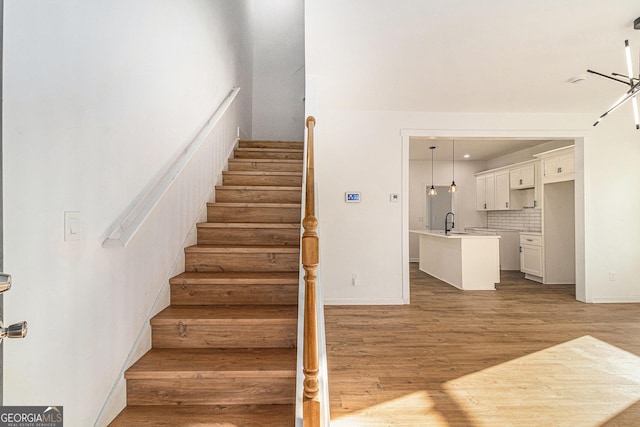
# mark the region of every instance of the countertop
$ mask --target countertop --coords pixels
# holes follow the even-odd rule
[[[478,227],[465,227],[465,230],[476,230],[480,231],[497,232],[523,232],[523,230],[517,229],[508,229],[498,228]]]
[[[543,235],[542,232],[525,231],[521,231],[520,234],[523,235],[530,235],[541,236]]]
[[[495,238],[499,239],[501,236],[491,235],[480,235],[463,232],[455,231],[455,230],[451,232],[447,235],[445,235],[443,230],[410,230],[410,233],[412,233],[443,238],[452,239],[488,239]]]

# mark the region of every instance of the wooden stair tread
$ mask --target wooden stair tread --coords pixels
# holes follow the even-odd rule
[[[295,424],[295,405],[156,405],[140,405],[136,406],[128,406],[110,425],[110,427],[237,427],[274,427],[291,426]]]
[[[211,202],[206,205],[212,207],[216,206],[221,207],[249,208],[257,208],[255,207],[264,208],[301,208],[301,203],[251,203],[223,202]]]
[[[301,225],[298,223],[234,223],[212,222],[197,223],[197,228],[239,228],[254,229],[258,228],[263,229],[275,228],[282,229],[300,229]]]
[[[235,158],[233,159],[229,159],[229,162],[244,163],[269,163],[290,164],[294,164],[298,165],[302,163],[302,160],[290,159],[280,159],[258,158],[254,159],[244,158]]]
[[[215,306],[211,305],[203,306],[175,306],[171,305],[163,310],[151,319],[151,325],[171,325],[177,322],[187,322],[193,325],[199,324],[204,325],[225,324],[231,321],[235,323],[254,323],[258,324],[275,323],[297,323],[297,305],[254,305],[232,306]]]
[[[267,143],[288,144],[298,144],[302,145],[304,141],[298,140],[281,140],[275,139],[277,140],[269,139],[241,139],[240,138],[239,143]]]
[[[220,283],[225,284],[229,283],[248,284],[299,284],[299,272],[184,272],[170,279],[170,284],[215,284]]]
[[[225,175],[260,176],[272,176],[276,177],[281,176],[291,176],[298,177],[302,175],[302,172],[297,172],[275,171],[223,171],[222,174]]]
[[[229,245],[196,245],[187,247],[183,250],[188,253],[244,253],[248,254],[255,253],[300,253],[300,248],[296,246],[245,246],[237,245],[239,246]]]
[[[261,148],[255,147],[251,147],[247,148],[236,148],[235,151],[238,152],[263,152],[286,153],[303,153],[304,151],[303,149],[291,148],[282,148],[260,147]]]
[[[294,187],[274,186],[238,186],[224,185],[222,186],[217,186],[215,187],[217,191],[224,190],[249,190],[270,191],[290,191],[301,192],[301,186]]]
[[[124,374],[127,379],[143,379],[213,378],[229,378],[258,376],[263,377],[296,377],[296,348],[225,349],[218,348],[204,349],[184,349],[163,348],[150,350]]]

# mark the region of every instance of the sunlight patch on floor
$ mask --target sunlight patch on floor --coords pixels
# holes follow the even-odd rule
[[[518,426],[541,425],[594,427],[600,425],[640,399],[640,357],[589,336],[585,336],[448,382],[445,389],[476,427],[503,425]]]
[[[633,404],[640,401],[640,357],[590,336],[580,338],[449,381],[439,389],[418,391],[332,419],[331,425],[335,427],[372,426],[447,426],[460,425],[480,427],[510,426],[514,427],[547,426],[593,427],[600,426]]]
[[[434,403],[427,392],[421,391],[405,395],[400,398],[391,400],[332,420],[331,427],[376,426],[415,426],[419,425],[440,426],[447,426],[448,424],[444,419],[441,414],[434,409]]]

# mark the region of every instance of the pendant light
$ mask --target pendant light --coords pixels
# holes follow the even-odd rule
[[[432,155],[432,166],[431,170],[432,174],[432,184],[427,193],[430,196],[435,196],[437,195],[437,191],[434,186],[433,183],[434,160],[434,151],[436,147],[435,146],[431,146],[430,148]]]
[[[457,191],[457,187],[455,183],[455,140],[452,140],[452,183],[449,188],[448,191],[449,193],[453,193]]]

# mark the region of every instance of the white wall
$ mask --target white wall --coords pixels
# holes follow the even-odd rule
[[[545,137],[555,138],[588,133],[588,130],[576,131],[589,115],[526,114],[425,113],[411,112],[336,110],[319,107],[316,115],[318,122],[316,129],[317,153],[316,173],[319,190],[320,221],[323,225],[322,248],[325,294],[327,303],[402,303],[408,297],[406,289],[401,288],[408,275],[403,264],[403,249],[406,244],[402,229],[405,214],[400,206],[389,202],[389,192],[401,192],[402,199],[408,196],[408,141],[410,136],[487,137]],[[343,191],[362,190],[363,202],[358,205],[349,205],[343,202]],[[361,285],[355,287],[350,284],[353,271],[360,273]],[[407,143],[406,173],[403,168],[403,140]],[[402,192],[405,172],[407,179],[407,193]],[[319,87],[315,89],[320,96],[327,93]],[[319,100],[317,104],[321,106],[328,101]],[[408,199],[406,216],[408,226]],[[627,288],[636,288],[630,282]]]
[[[252,24],[254,36],[253,115],[253,135],[254,139],[302,140],[304,133],[304,99],[305,95],[304,42],[304,0],[252,0],[253,9],[252,16]]]
[[[455,215],[455,229],[463,232],[465,227],[480,226],[484,228],[487,224],[487,213],[476,211],[475,202],[476,198],[475,179],[474,173],[484,170],[486,166],[485,161],[460,161],[455,164],[457,192],[452,194],[452,210]],[[409,160],[409,229],[427,229],[426,194],[426,188],[431,185],[431,160]],[[450,161],[443,162],[434,162],[434,185],[449,186],[452,178],[452,165]],[[409,234],[409,256],[411,260],[418,260],[419,239],[417,235]]]
[[[545,104],[534,106],[525,101],[526,111],[510,113],[477,107],[470,111],[467,98],[453,100],[446,113],[430,110],[425,112],[384,110],[385,100],[391,98],[397,102],[399,89],[407,89],[397,80],[404,78],[403,57],[417,56],[438,66],[441,52],[408,52],[395,44],[390,27],[384,19],[385,8],[376,1],[377,14],[372,14],[387,31],[387,46],[397,47],[397,57],[390,61],[379,56],[371,40],[377,38],[378,25],[368,26],[358,19],[358,2],[344,3],[350,14],[340,14],[335,10],[337,3],[306,0],[306,60],[309,85],[306,92],[317,96],[307,102],[314,106],[317,121],[316,134],[320,216],[322,227],[323,273],[326,299],[331,303],[373,303],[406,301],[408,289],[402,289],[402,281],[407,281],[408,269],[403,264],[403,258],[408,258],[408,245],[403,240],[403,215],[408,216],[408,204],[402,207],[389,203],[388,194],[408,187],[408,165],[403,165],[403,142],[412,136],[481,137],[576,139],[576,237],[577,297],[585,301],[640,301],[640,285],[635,278],[635,265],[640,257],[640,241],[628,237],[640,234],[640,200],[629,193],[625,184],[640,182],[640,146],[629,106],[621,108],[595,128],[591,127],[596,112],[570,113],[559,111],[552,96]],[[354,76],[353,70],[367,71],[360,65],[373,58],[393,71],[393,77],[373,85]],[[459,81],[443,75],[435,84],[409,88],[415,93],[422,93],[427,100],[430,89],[436,95],[457,89]],[[366,41],[370,49],[348,58],[331,54],[333,48]],[[343,203],[343,191],[349,189],[363,191],[363,203],[355,206]],[[394,9],[394,16],[387,21],[393,23],[406,18],[407,9]],[[351,272],[361,272],[361,286],[351,287]],[[501,63],[487,59],[481,67],[495,69]],[[398,39],[407,40],[413,33],[410,27]],[[615,283],[608,280],[610,271],[615,271]],[[374,99],[376,108],[361,101]]]
[[[5,269],[14,275],[14,287],[5,297],[5,313],[7,321],[28,320],[28,338],[5,343],[4,385],[6,405],[64,405],[66,426],[93,426],[107,401],[106,418],[123,401],[121,377],[130,350],[148,345],[148,333],[138,336],[148,324],[148,316],[167,302],[167,278],[181,268],[182,247],[201,210],[215,175],[205,184],[187,185],[182,192],[168,194],[126,249],[102,249],[101,242],[107,229],[161,169],[185,147],[233,86],[242,86],[233,115],[214,135],[211,144],[193,164],[196,170],[209,169],[210,175],[235,139],[236,125],[249,130],[251,113],[251,45],[245,1],[232,0],[191,0],[178,2],[150,0],[91,2],[79,0],[5,2],[4,99],[4,201]],[[63,242],[63,212],[70,210],[81,212],[81,240],[74,242]],[[193,179],[188,171],[174,185]]]
[[[640,241],[628,237],[640,235],[640,199],[628,190],[628,183],[640,183],[640,134],[634,129],[631,109],[624,108],[607,117],[584,143],[584,182],[585,222],[584,245],[586,265],[585,278],[587,284],[585,300],[595,302],[609,302],[640,301],[640,283],[637,279],[637,262],[640,257]],[[580,183],[576,180],[575,193],[581,192]],[[615,281],[609,281],[609,272],[615,273]],[[576,213],[580,208],[580,203],[576,203]],[[578,223],[577,234],[580,230],[580,223]],[[576,159],[582,154],[577,152]],[[576,252],[581,250],[576,246]]]

